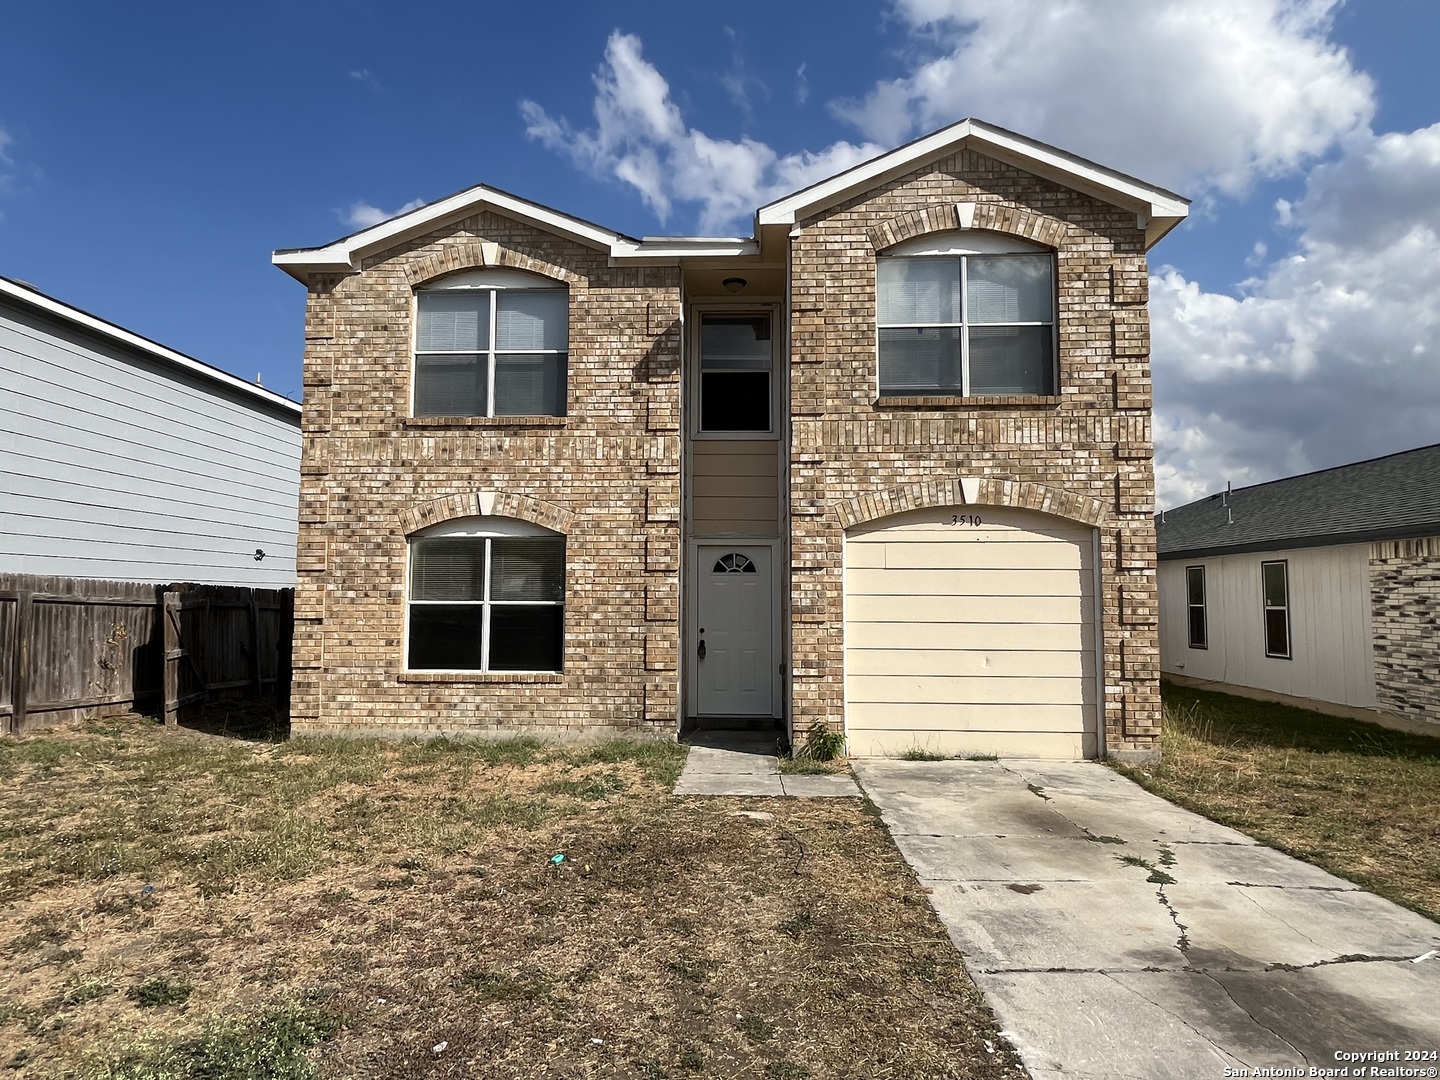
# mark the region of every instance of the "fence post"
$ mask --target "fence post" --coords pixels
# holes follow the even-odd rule
[[[13,655],[11,733],[17,735],[21,734],[27,723],[27,709],[28,681],[34,634],[33,607],[33,593],[29,590],[19,590],[17,594],[15,632],[15,647]]]
[[[251,588],[249,592],[249,639],[251,664],[252,698],[257,700],[262,697],[263,689],[260,647],[261,629],[258,590]]]
[[[163,644],[162,657],[163,718],[166,725],[178,725],[179,693],[179,661],[183,653],[180,647],[178,628],[179,595],[167,588],[160,592],[160,617],[162,621]]]

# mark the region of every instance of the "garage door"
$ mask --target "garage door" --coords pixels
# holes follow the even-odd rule
[[[987,754],[1070,759],[1097,755],[1094,530],[1043,514],[1006,508],[967,506],[914,511],[859,526],[846,534],[846,724],[851,754],[895,756],[916,748],[944,754]]]

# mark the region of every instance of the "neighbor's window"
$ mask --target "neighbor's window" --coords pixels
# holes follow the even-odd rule
[[[566,379],[568,336],[568,289],[550,279],[520,271],[492,270],[453,275],[416,293],[415,359],[413,413],[416,417],[564,415],[566,410]]]
[[[495,672],[558,672],[562,670],[565,575],[565,537],[517,520],[486,518],[450,522],[410,538],[409,614],[406,668]]]
[[[722,314],[704,313],[700,322],[700,431],[705,432],[767,433],[772,431],[772,387],[773,345],[770,314]]]
[[[955,234],[949,238],[922,237],[894,249],[877,260],[879,389],[881,396],[971,395],[1048,395],[1056,393],[1056,334],[1055,263],[1053,255],[1033,245],[992,234]]]
[[[1201,566],[1188,566],[1186,570],[1188,611],[1189,648],[1208,649],[1205,590],[1205,568]]]
[[[1288,599],[1288,564],[1284,560],[1261,563],[1264,616],[1265,650],[1268,657],[1291,658],[1291,650]]]

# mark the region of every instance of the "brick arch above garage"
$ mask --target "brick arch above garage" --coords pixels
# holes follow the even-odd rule
[[[403,532],[408,535],[443,521],[466,517],[481,516],[507,517],[529,522],[562,534],[568,533],[575,513],[556,504],[528,496],[508,492],[476,491],[450,495],[412,506],[402,511],[399,516]]]
[[[1045,484],[988,477],[910,483],[852,498],[838,505],[835,513],[844,529],[907,511],[934,507],[970,504],[1000,506],[1037,511],[1092,526],[1100,525],[1107,517],[1107,506],[1098,500]]]

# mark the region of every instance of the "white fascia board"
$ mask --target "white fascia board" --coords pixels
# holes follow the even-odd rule
[[[1178,195],[1044,144],[974,119],[966,119],[761,208],[757,213],[757,226],[794,224],[799,220],[854,193],[884,183],[914,169],[925,162],[964,148],[972,148],[1147,218],[1147,243],[1152,243],[1188,215],[1189,201]]]
[[[612,246],[611,256],[615,261],[668,262],[698,258],[724,258],[753,257],[759,255],[760,245],[755,239],[740,237],[705,238],[665,237],[644,239],[638,244],[629,241]]]
[[[215,367],[159,344],[123,328],[4,278],[0,278],[0,294],[27,306],[159,360],[291,412],[298,419],[302,410],[301,405],[275,392],[244,380]]]
[[[443,223],[488,208],[590,246],[610,250],[619,245],[635,245],[635,240],[596,225],[482,185],[477,186],[396,217],[320,248],[278,251],[272,255],[272,263],[302,280],[305,272],[349,272],[359,269],[359,263],[367,255],[394,245],[411,236],[418,235]]]

